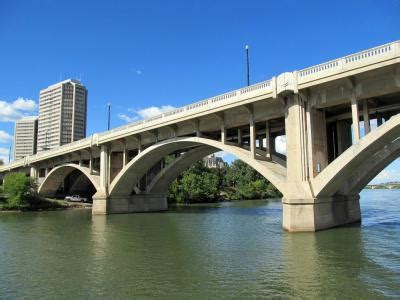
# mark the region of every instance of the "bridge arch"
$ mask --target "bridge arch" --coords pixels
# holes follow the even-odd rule
[[[398,114],[376,129],[364,137],[359,143],[352,146],[343,153],[323,170],[319,175],[312,180],[312,184],[315,197],[330,197],[336,195],[356,195],[380,172],[400,155],[400,114]]]
[[[64,164],[66,165],[61,165],[54,168],[50,171],[44,180],[41,184],[38,189],[38,193],[42,195],[55,195],[57,191],[60,186],[64,181],[67,176],[76,170],[78,171],[89,180],[94,187],[96,191],[100,191],[100,180],[98,175],[94,175],[90,174],[89,168],[77,165],[78,164]]]
[[[169,188],[174,180],[182,173],[192,165],[204,157],[219,150],[212,147],[204,146],[200,146],[200,147],[190,150],[179,157],[175,160],[167,167],[161,170],[155,177],[148,186],[146,190],[147,193],[163,194],[167,194]]]
[[[151,146],[146,149],[129,162],[119,173],[114,179],[109,188],[109,194],[111,198],[130,195],[135,186],[146,172],[151,168],[153,164],[172,152],[184,149],[190,149],[186,154],[191,153],[189,160],[187,155],[178,166],[171,177],[188,167],[190,162],[198,160],[206,155],[210,153],[222,150],[235,156],[251,166],[268,180],[283,194],[285,194],[286,186],[286,168],[277,163],[270,161],[263,161],[254,159],[249,151],[234,145],[225,144],[219,141],[198,137],[183,137],[166,140]],[[171,179],[164,178],[162,185],[165,187]],[[157,186],[149,187],[154,190]],[[160,184],[157,188],[161,188],[161,181]],[[159,176],[167,176],[167,174],[161,175]]]

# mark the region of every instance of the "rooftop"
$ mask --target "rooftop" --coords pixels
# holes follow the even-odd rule
[[[67,79],[57,83],[51,85],[44,89],[42,90],[50,89],[48,88],[53,88],[66,83],[73,83],[78,84],[82,86],[84,85],[78,80],[74,79],[69,78],[71,79]]]

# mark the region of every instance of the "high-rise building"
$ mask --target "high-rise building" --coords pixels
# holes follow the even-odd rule
[[[38,152],[55,148],[62,145],[85,138],[86,134],[87,97],[87,91],[84,85],[78,80],[69,79],[50,86],[40,91],[39,104],[38,140],[37,145]]]
[[[15,123],[14,138],[14,160],[16,160],[26,157],[24,156],[35,154],[37,150],[36,143],[37,139],[38,123],[38,116],[33,116],[31,117],[25,117]]]
[[[228,164],[220,157],[218,157],[214,154],[211,154],[211,155],[204,157],[203,160],[204,166],[208,167],[206,168],[211,168],[222,169],[226,167],[227,167]]]

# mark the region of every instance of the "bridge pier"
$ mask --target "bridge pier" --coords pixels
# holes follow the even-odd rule
[[[142,212],[147,212],[164,211],[168,209],[168,204],[166,195],[160,194],[143,194],[127,196],[119,196],[107,197],[104,195],[99,194],[94,196],[93,199],[92,214],[96,215],[99,214],[125,213]]]
[[[359,201],[359,195],[355,195],[353,196],[337,196],[324,198],[308,199],[283,199],[283,228],[290,232],[316,231],[361,222],[361,217]]]

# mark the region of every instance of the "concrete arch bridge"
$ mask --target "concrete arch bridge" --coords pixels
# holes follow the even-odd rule
[[[359,201],[359,193],[369,181],[400,155],[400,42],[393,42],[298,71],[287,72],[260,83],[203,100],[154,117],[136,122],[31,156],[0,167],[0,176],[17,171],[26,172],[40,184],[38,190],[41,195],[53,196],[62,193],[87,193],[93,195],[93,214],[122,213],[167,210],[166,193],[172,181],[195,162],[207,155],[221,150],[234,155],[254,168],[280,190],[283,195],[283,227],[290,231],[314,231],[361,221]],[[286,136],[286,155],[277,152],[275,142],[279,136]],[[170,164],[165,164],[165,157],[173,155],[174,159]]]

